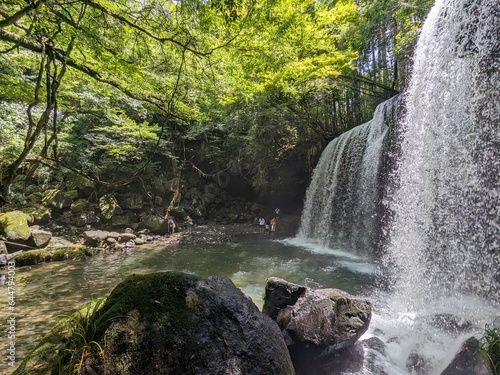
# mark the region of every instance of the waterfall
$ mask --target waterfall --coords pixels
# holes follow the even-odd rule
[[[427,19],[417,45],[411,82],[405,98],[406,112],[401,124],[400,155],[389,185],[395,187],[385,199],[392,218],[388,229],[389,239],[384,247],[383,263],[389,291],[379,291],[377,315],[372,322],[380,338],[387,343],[387,360],[398,368],[395,374],[420,373],[441,374],[465,340],[474,334],[479,338],[500,314],[500,188],[499,184],[500,168],[500,90],[500,2],[496,0],[437,0]]]
[[[324,150],[314,171],[312,180],[307,192],[298,237],[315,239],[322,247],[339,248],[354,252],[369,253],[375,249],[378,243],[379,223],[379,204],[381,192],[380,181],[383,162],[383,155],[389,129],[396,120],[400,97],[398,96],[379,105],[372,120],[354,128],[331,141]]]
[[[385,353],[367,350],[366,373],[372,373],[374,362],[384,374],[440,374],[450,363],[464,341],[473,335],[479,338],[500,314],[500,4],[497,0],[437,0],[424,25],[416,48],[411,83],[405,95],[381,104],[376,110],[373,120],[354,129],[331,142],[323,152],[306,195],[299,238],[314,238],[324,247],[341,247],[349,250],[378,249],[381,283],[372,290],[374,313],[369,334],[378,337],[385,344]],[[398,122],[397,152],[388,175],[385,160],[389,117]],[[406,113],[398,115],[399,99]]]
[[[428,17],[417,46],[413,75],[406,99],[406,114],[402,126],[402,152],[395,179],[399,188],[395,193],[390,206],[395,215],[391,229],[385,262],[392,275],[392,286],[410,310],[423,308],[439,294],[453,295],[464,293],[486,297],[496,304],[500,303],[499,285],[500,255],[500,188],[499,184],[500,164],[499,113],[500,7],[498,0],[442,0],[437,2]]]

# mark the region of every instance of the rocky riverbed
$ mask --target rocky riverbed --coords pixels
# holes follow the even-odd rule
[[[50,242],[42,248],[36,248],[26,245],[12,249],[12,242],[0,242],[5,248],[4,254],[0,254],[0,263],[5,264],[14,258],[18,266],[31,266],[46,262],[65,260],[85,256],[89,256],[96,252],[103,251],[131,250],[137,246],[145,247],[150,246],[175,246],[181,244],[216,244],[232,242],[238,242],[238,235],[247,234],[264,235],[259,233],[259,227],[253,223],[235,223],[226,225],[211,223],[195,225],[190,232],[185,227],[178,228],[174,233],[159,235],[147,230],[135,231],[129,227],[119,232],[88,228],[84,231],[73,231],[69,228],[65,228],[50,238]],[[299,216],[289,216],[278,223],[276,232],[268,235],[285,236],[293,236],[298,226]]]

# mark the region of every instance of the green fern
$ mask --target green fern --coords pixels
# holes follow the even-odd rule
[[[485,334],[481,339],[481,349],[486,355],[489,361],[490,366],[494,375],[500,375],[500,317],[495,320],[493,327],[486,326]]]
[[[67,340],[62,348],[59,350],[56,362],[52,372],[54,374],[62,374],[67,375],[80,374],[85,365],[86,359],[94,353],[98,353],[101,358],[104,358],[104,352],[99,342],[103,333],[112,317],[112,308],[102,313],[101,309],[107,298],[102,298],[87,303],[84,308],[70,315],[63,315],[57,322],[54,328],[60,332]]]

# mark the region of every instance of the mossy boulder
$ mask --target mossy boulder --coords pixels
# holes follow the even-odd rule
[[[95,185],[94,182],[76,173],[70,172],[66,177],[67,182],[66,185],[68,189],[74,190],[80,192],[85,191],[83,192],[89,193],[95,189]],[[89,194],[83,194],[87,196]],[[82,196],[81,194],[78,196]]]
[[[41,202],[43,205],[52,207],[57,209],[61,209],[69,207],[72,203],[72,198],[65,193],[59,189],[51,189],[47,190],[43,197]]]
[[[132,275],[115,288],[105,303],[103,311],[110,308],[117,317],[106,330],[103,341],[105,367],[109,373],[126,374],[236,374],[295,374],[285,343],[277,325],[257,308],[228,278],[212,277],[204,280],[192,275],[168,272],[148,275]]]
[[[87,212],[92,211],[93,208],[91,204],[85,199],[78,199],[71,204],[70,208],[72,213],[77,214],[79,214],[83,212]]]
[[[0,214],[0,230],[6,238],[8,240],[16,242],[20,242],[25,243],[31,236],[31,231],[28,224],[30,217],[26,214],[20,211],[13,211]]]
[[[52,210],[48,207],[43,206],[40,206],[36,207],[27,207],[22,209],[22,211],[28,215],[33,219],[33,223],[38,224],[45,224],[49,222],[52,216]]]
[[[130,192],[117,196],[117,197],[120,207],[127,210],[141,210],[144,205],[144,201],[142,195],[137,193]]]
[[[41,203],[42,199],[43,199],[44,195],[42,192],[38,191],[27,196],[27,201],[31,203]]]
[[[100,218],[94,211],[90,211],[88,212],[83,212],[75,216],[73,222],[75,226],[80,227],[86,226],[87,224],[91,224],[98,223],[102,220]]]
[[[156,234],[162,235],[168,233],[168,228],[167,221],[163,218],[158,215],[150,214],[151,215],[146,215],[142,217],[139,225],[139,229],[147,229],[151,231]]]
[[[65,192],[65,195],[71,199],[72,201],[77,199],[78,197],[78,190],[74,189],[72,190],[67,190],[69,191]]]
[[[111,194],[106,194],[99,199],[99,207],[103,216],[107,219],[111,219],[114,215],[123,213],[121,208],[117,202],[116,198]]]
[[[69,366],[67,353],[81,353],[83,348],[73,347],[83,336],[87,342],[96,342],[94,350],[87,348],[84,365],[72,373],[104,374],[104,368],[108,374],[134,375],[227,374],[294,375],[294,371],[289,354],[278,327],[269,317],[259,311],[253,302],[227,278],[213,277],[204,280],[192,275],[170,272],[145,275],[134,275],[127,278],[114,289],[102,306],[93,310],[91,315],[77,315],[80,322],[84,319],[86,331],[67,334],[72,329],[61,329],[61,325],[55,327],[27,357],[15,373],[19,375],[27,372],[34,375],[48,374],[60,368]]]

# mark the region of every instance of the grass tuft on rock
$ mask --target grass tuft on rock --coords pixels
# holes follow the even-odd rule
[[[484,353],[487,357],[492,371],[494,375],[500,375],[500,316],[495,321],[492,327],[486,327],[485,333],[481,340],[481,348]]]
[[[13,375],[21,375],[27,374],[36,375],[47,375],[51,374],[70,375],[84,373],[89,365],[87,360],[94,354],[101,358],[105,355],[100,344],[104,332],[114,317],[112,308],[103,312],[102,308],[106,301],[106,296],[97,300],[88,302],[83,308],[71,314],[60,316],[51,331],[39,344],[21,364]]]

